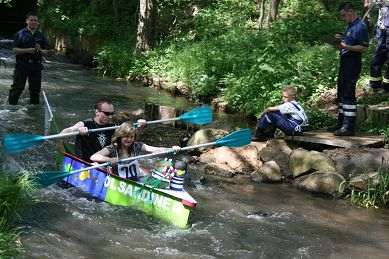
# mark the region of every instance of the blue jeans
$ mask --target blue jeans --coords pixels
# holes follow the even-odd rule
[[[278,111],[274,111],[276,112],[267,112],[264,114],[259,118],[258,119],[256,127],[270,134],[268,135],[270,136],[274,136],[274,133],[276,129],[277,128],[281,130],[287,135],[295,135],[297,131],[299,133],[303,130],[299,127],[300,123],[299,123],[293,119],[289,118],[285,115]]]

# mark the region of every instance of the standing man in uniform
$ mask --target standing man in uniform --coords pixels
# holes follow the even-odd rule
[[[348,25],[345,33],[342,37],[338,47],[340,50],[340,64],[337,85],[338,113],[338,128],[335,132],[335,135],[340,136],[350,136],[355,134],[356,112],[357,112],[356,101],[356,86],[362,67],[362,53],[368,48],[368,30],[366,24],[358,17],[354,8],[350,2],[343,2],[339,8],[341,19],[345,21]]]
[[[389,0],[364,0],[364,7],[368,10],[374,7],[379,7],[379,13],[376,28],[376,35],[377,45],[370,66],[370,80],[369,85],[373,90],[374,92],[378,92],[383,88],[385,92],[389,92],[389,64],[387,64],[386,71],[383,78],[381,72],[383,65],[388,62],[389,48]]]
[[[33,13],[26,14],[26,22],[27,26],[23,29],[17,32],[14,39],[14,46],[13,50],[16,55],[16,63],[14,73],[14,79],[10,89],[8,102],[12,105],[16,105],[25,87],[26,81],[28,78],[30,97],[30,104],[39,104],[39,98],[41,87],[42,56],[48,54],[48,42],[45,36],[38,30],[39,24],[37,15]]]

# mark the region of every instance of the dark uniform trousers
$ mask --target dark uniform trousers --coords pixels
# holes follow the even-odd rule
[[[42,76],[41,63],[29,64],[18,63],[15,67],[14,74],[14,80],[9,93],[9,104],[16,105],[18,102],[20,96],[24,90],[27,79],[28,79],[29,88],[30,96],[30,104],[39,104],[39,99],[41,87],[41,78]]]
[[[274,137],[274,135],[276,128],[281,129],[285,134],[290,136],[299,134],[301,131],[301,127],[298,126],[302,123],[302,121],[298,121],[285,115],[278,111],[272,112],[267,112],[258,118],[256,128],[262,131],[262,133],[268,137]]]
[[[356,102],[356,84],[360,74],[362,65],[361,62],[361,55],[342,55],[340,58],[340,64],[337,87],[338,111],[339,111],[338,118],[338,126],[342,126],[348,129],[353,130],[355,126],[357,109]]]
[[[385,91],[389,91],[389,68],[388,63],[383,79],[381,73],[384,64],[388,62],[389,54],[389,29],[377,29],[377,46],[370,65],[370,87],[374,89],[384,88]]]

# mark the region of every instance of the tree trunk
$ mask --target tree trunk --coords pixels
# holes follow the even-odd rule
[[[262,0],[255,0],[255,3],[256,11],[258,15],[257,21],[255,22],[257,22],[257,26],[260,28],[261,27],[260,20],[261,12],[261,8]]]
[[[139,14],[138,21],[137,34],[136,51],[139,53],[148,51],[152,47],[153,37],[155,26],[155,13],[154,9],[155,5],[154,0],[140,0],[139,5]]]
[[[120,22],[119,11],[118,0],[112,0],[112,5],[113,15],[114,27],[119,26]]]
[[[117,0],[112,0],[112,6],[114,15],[114,19],[116,23],[119,19],[119,13]]]
[[[276,20],[278,13],[279,6],[281,2],[281,0],[271,0],[269,8],[268,17],[268,23],[269,25],[274,21]]]
[[[260,7],[260,13],[258,21],[259,21],[259,27],[262,28],[263,28],[265,15],[265,7],[267,0],[261,0]]]

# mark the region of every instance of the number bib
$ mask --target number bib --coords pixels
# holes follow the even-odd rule
[[[124,164],[118,164],[118,173],[120,177],[127,179],[136,179],[140,174],[139,164],[137,160],[132,161],[132,162]]]

